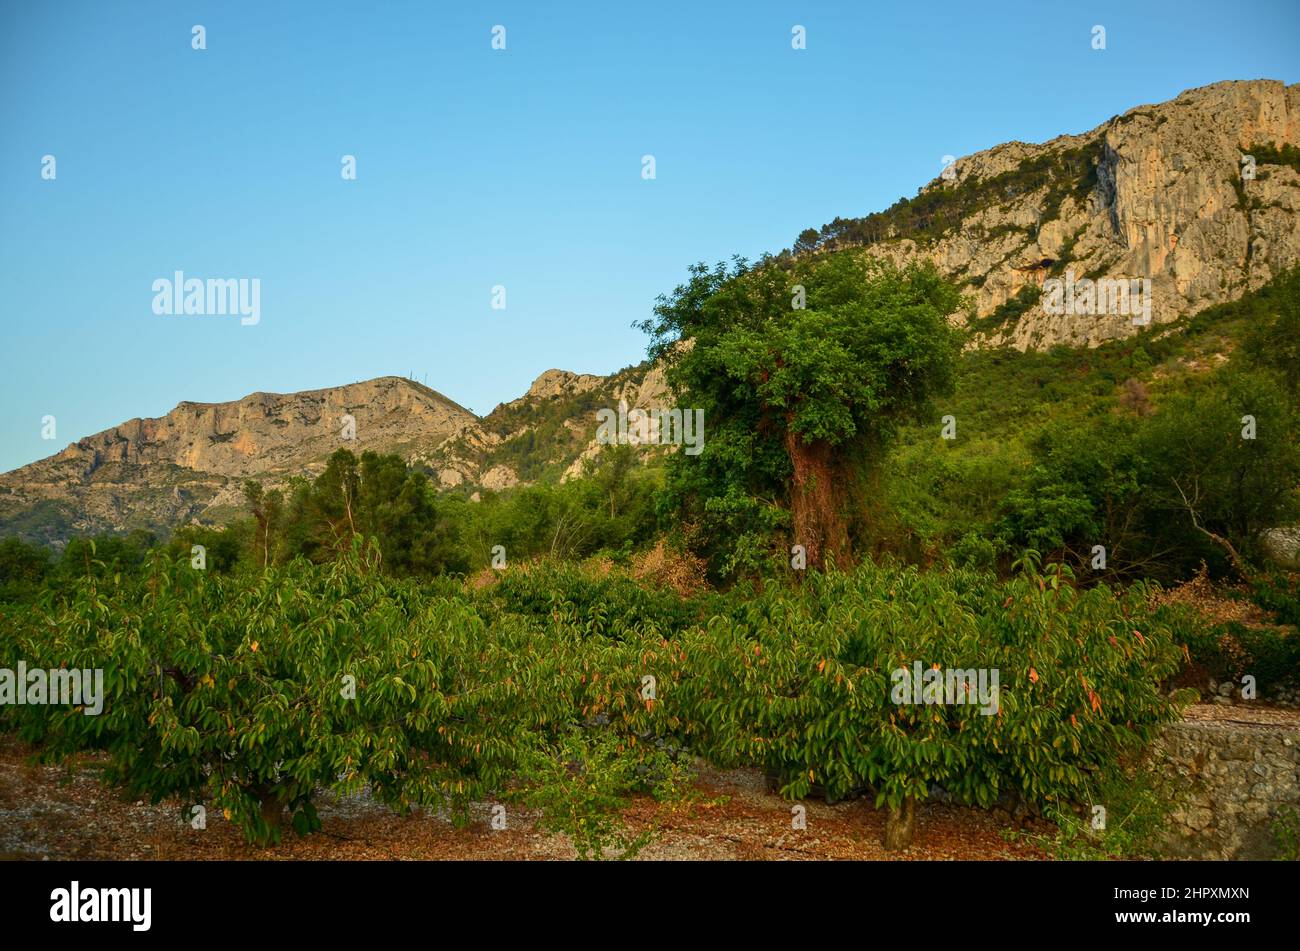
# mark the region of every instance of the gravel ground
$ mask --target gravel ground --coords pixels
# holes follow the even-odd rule
[[[301,839],[289,832],[278,847],[251,848],[219,812],[209,811],[207,830],[193,830],[182,820],[178,804],[153,805],[127,800],[99,783],[98,760],[88,756],[69,769],[29,765],[27,748],[12,739],[0,738],[0,860],[132,859],[366,860],[370,859],[469,860],[572,859],[576,855],[566,836],[546,834],[535,827],[535,817],[511,807],[504,830],[492,830],[486,804],[469,828],[458,830],[443,818],[427,814],[401,817],[366,796],[320,797],[321,832]],[[884,816],[863,799],[829,805],[817,800],[806,801],[806,829],[792,829],[791,804],[768,792],[759,772],[700,770],[694,783],[700,801],[671,805],[638,798],[624,814],[631,829],[654,828],[654,840],[638,855],[641,860],[990,859],[1040,859],[1044,855],[1026,842],[1006,842],[998,814],[931,802],[918,808],[918,843],[909,850],[890,854],[879,846]]]

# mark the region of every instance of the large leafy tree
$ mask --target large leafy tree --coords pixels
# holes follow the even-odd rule
[[[863,490],[862,467],[877,461],[899,422],[922,413],[933,396],[951,391],[960,340],[947,319],[962,306],[960,294],[929,266],[901,267],[855,252],[779,261],[767,257],[752,268],[742,259],[713,267],[694,265],[687,282],[659,299],[654,318],[640,325],[653,338],[650,356],[668,361],[668,378],[684,407],[705,410],[705,445],[698,457],[676,454],[670,476],[669,503],[685,521],[696,525],[728,569],[743,565],[743,544],[760,545],[765,532],[788,516],[795,543],[804,546],[810,566],[851,559],[851,517]]]
[[[1150,475],[1152,506],[1220,548],[1237,571],[1246,578],[1253,575],[1251,564],[1260,561],[1262,533],[1267,529],[1289,523],[1300,514],[1300,445],[1294,437],[1300,417],[1293,396],[1266,375],[1247,372],[1233,372],[1195,384],[1171,398],[1153,420],[1145,439],[1152,468]]]

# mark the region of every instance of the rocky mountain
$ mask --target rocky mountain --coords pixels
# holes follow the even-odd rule
[[[662,367],[641,364],[604,377],[550,369],[537,378],[522,397],[497,407],[476,425],[469,426],[426,453],[416,453],[411,462],[428,470],[444,487],[478,487],[496,490],[544,477],[571,478],[581,474],[584,463],[598,452],[596,414],[601,409],[648,409],[673,405]]]
[[[1088,132],[1034,145],[1012,142],[959,159],[915,197],[863,218],[841,219],[802,234],[791,253],[817,253],[854,248],[901,262],[926,258],[965,289],[973,299],[969,345],[1038,349],[1060,344],[1086,347],[1142,331],[1126,316],[1053,313],[1038,298],[1052,279],[1148,278],[1152,291],[1151,324],[1164,324],[1259,287],[1300,260],[1300,86],[1273,81],[1223,82],[1184,93],[1170,102],[1133,109]],[[671,406],[662,368],[642,365],[604,376],[548,370],[521,396],[482,418],[421,384],[397,376],[295,394],[257,393],[227,404],[182,403],[160,419],[136,419],[73,444],[56,455],[0,476],[0,532],[53,543],[75,534],[142,529],[164,532],[178,523],[223,521],[240,507],[242,480],[256,477],[269,487],[319,472],[337,447],[398,453],[447,491],[473,494],[548,478],[572,478],[596,452],[596,411]]]
[[[425,386],[403,378],[387,377],[338,387],[288,394],[255,393],[237,401],[222,403],[183,402],[165,416],[155,419],[135,419],[75,442],[56,455],[0,476],[0,532],[55,542],[71,534],[137,529],[160,530],[193,520],[218,520],[241,505],[240,485],[245,478],[256,478],[274,486],[295,475],[312,475],[322,470],[329,455],[338,447],[408,454],[418,447],[435,444],[479,421],[473,413]]]
[[[1042,349],[1059,344],[1086,346],[1138,333],[1139,327],[1121,315],[1053,314],[1037,304],[1037,293],[1050,277],[1151,279],[1151,324],[1162,324],[1257,288],[1300,259],[1300,86],[1261,80],[1224,82],[1184,92],[1171,102],[1134,108],[1081,135],[1066,135],[1037,146],[1014,141],[959,159],[912,198],[866,218],[838,220],[801,236],[794,250],[829,250],[859,245],[900,262],[926,258],[971,293],[975,303],[972,344]]]
[[[182,403],[161,419],[135,419],[73,443],[58,454],[0,476],[0,533],[56,544],[73,535],[141,529],[162,533],[187,522],[219,523],[242,507],[242,483],[251,477],[270,487],[282,486],[295,476],[315,476],[337,448],[399,454],[445,489],[469,492],[502,489],[549,475],[560,479],[581,471],[581,460],[597,452],[595,411],[628,400],[631,407],[658,405],[667,395],[662,372],[641,366],[605,377],[550,370],[540,376],[524,395],[481,418],[433,390],[406,378],[388,377],[331,388],[288,394],[256,393],[229,403]]]

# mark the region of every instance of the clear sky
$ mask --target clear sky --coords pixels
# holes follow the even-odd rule
[[[0,299],[3,303],[0,470],[12,469],[129,418],[163,415],[182,400],[226,401],[260,390],[286,392],[408,372],[480,415],[517,396],[548,367],[603,374],[643,359],[646,339],[630,326],[683,277],[688,263],[787,248],[803,228],[884,208],[939,174],[943,155],[961,156],[1012,139],[1036,142],[1086,130],[1127,109],[1222,79],[1300,80],[1300,2],[943,2],[521,3],[0,0]],[[179,270],[198,278],[260,278],[261,319],[156,316],[152,283]],[[342,156],[356,156],[356,181],[341,178]],[[791,49],[792,26],[806,27],[807,49]],[[506,26],[506,50],[491,49],[493,25]],[[41,439],[44,415],[57,417],[56,440]],[[192,50],[193,25],[206,27],[206,50]],[[506,309],[491,309],[493,285],[506,287]],[[1091,29],[1106,27],[1106,50],[1092,50]],[[644,154],[656,157],[656,179],[641,178]],[[42,156],[55,156],[56,179],[42,179]]]

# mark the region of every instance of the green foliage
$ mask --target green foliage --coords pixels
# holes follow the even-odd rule
[[[1278,623],[1292,626],[1300,630],[1300,577],[1288,576],[1275,571],[1258,575],[1254,580],[1254,589],[1251,597],[1255,603],[1274,614]]]
[[[498,406],[484,421],[484,425],[504,440],[481,454],[477,463],[482,472],[498,465],[508,466],[524,481],[557,482],[570,461],[584,449],[596,429],[596,411],[617,406],[620,393],[631,383],[643,379],[648,366],[644,364],[626,367],[589,388],[564,389],[547,397],[534,396]],[[452,446],[453,451],[472,457],[476,455],[476,448],[461,442]],[[574,419],[590,421],[591,429],[574,428],[571,424]],[[657,463],[656,454],[650,453],[642,455],[652,465]]]
[[[963,801],[987,806],[1009,792],[1052,810],[1087,801],[1124,755],[1140,748],[1177,709],[1157,688],[1177,663],[1189,621],[1174,609],[1150,610],[1142,585],[1120,594],[1104,586],[1078,592],[1060,567],[1040,576],[1032,556],[1022,576],[1003,584],[984,571],[862,566],[850,573],[812,574],[798,591],[774,585],[685,601],[620,576],[590,577],[566,565],[507,572],[494,584],[471,594],[450,580],[431,583],[383,575],[379,547],[356,544],[338,561],[319,566],[302,559],[260,570],[198,571],[161,548],[148,555],[141,571],[109,574],[97,564],[62,597],[0,607],[0,664],[103,668],[107,701],[100,717],[50,705],[0,708],[0,730],[14,730],[50,762],[92,749],[106,753],[105,779],[142,798],[220,809],[255,842],[276,841],[284,818],[301,834],[319,826],[313,801],[322,788],[350,793],[365,785],[395,810],[431,807],[467,823],[473,802],[517,802],[540,811],[543,827],[568,834],[583,857],[632,857],[647,839],[618,818],[632,795],[681,796],[684,776],[678,754],[686,748],[720,765],[756,765],[780,771],[788,796],[805,796],[815,782],[836,796],[867,783],[890,805],[940,784]],[[978,705],[898,705],[891,695],[891,671],[917,662],[956,668],[997,668],[1000,675],[997,714],[982,715]]]
[[[0,707],[0,729],[15,730],[51,761],[96,748],[108,754],[104,778],[154,802],[171,797],[221,810],[256,843],[277,840],[283,813],[300,833],[318,826],[313,800],[321,787],[349,792],[367,784],[379,800],[401,811],[418,805],[448,810],[457,821],[467,821],[471,802],[525,794],[554,777],[529,772],[531,765],[569,750],[572,730],[603,714],[603,730],[632,762],[613,768],[609,744],[596,746],[597,761],[609,769],[596,797],[578,812],[622,796],[617,777],[644,777],[634,769],[654,752],[634,740],[651,732],[655,712],[638,695],[644,671],[670,678],[661,637],[606,639],[555,617],[543,623],[502,610],[483,615],[469,599],[423,592],[416,583],[380,576],[378,547],[357,545],[339,562],[321,568],[300,560],[288,566],[271,566],[256,577],[215,575],[153,553],[142,574],[85,579],[68,600],[18,607],[0,628],[0,660],[25,659],[30,667],[103,668],[106,704],[99,717],[56,706]],[[588,845],[601,835],[598,825],[584,833]]]
[[[1261,531],[1287,522],[1300,514],[1296,488],[1300,483],[1300,442],[1294,437],[1300,426],[1300,408],[1269,376],[1231,371],[1172,396],[1144,434],[1145,452],[1150,467],[1149,490],[1153,506],[1187,522],[1194,516],[1203,529],[1226,537],[1246,559],[1258,559]],[[1244,431],[1247,415],[1255,420],[1255,434],[1249,437]]]
[[[207,570],[216,572],[227,573],[237,569],[242,554],[254,550],[248,523],[238,523],[232,527],[223,529],[194,525],[183,526],[177,530],[167,544],[168,555],[174,559],[187,559],[191,557],[194,545],[203,546]]]
[[[1057,827],[1054,835],[1012,833],[1011,838],[1022,838],[1042,846],[1054,859],[1081,861],[1148,858],[1158,855],[1178,793],[1165,778],[1147,768],[1133,767],[1108,773],[1085,795],[1081,806],[1049,809],[1046,816]],[[1103,823],[1092,809],[1099,805],[1105,810]]]
[[[629,804],[631,791],[645,791],[664,798],[679,798],[683,768],[661,749],[653,749],[639,760],[628,756],[625,745],[608,734],[574,730],[563,736],[554,750],[530,753],[524,768],[535,780],[519,798],[528,806],[542,812],[541,827],[546,831],[568,834],[581,860],[612,858],[623,860],[634,858],[652,839],[651,829],[631,833],[622,818],[622,810]]]
[[[52,559],[49,552],[44,548],[26,543],[17,538],[0,539],[0,601],[24,600],[33,597],[52,568]]]
[[[507,571],[481,595],[484,611],[495,617],[502,613],[529,618],[541,623],[558,622],[586,637],[600,637],[621,640],[643,636],[673,636],[694,620],[693,607],[670,590],[647,587],[618,572],[600,577],[571,564],[531,565],[527,571]]]
[[[939,238],[977,211],[1002,204],[1019,195],[1042,191],[1042,220],[1051,220],[1067,196],[1085,197],[1096,185],[1096,166],[1100,145],[1091,149],[1081,148],[1047,152],[1021,162],[1018,167],[980,181],[969,178],[952,186],[938,180],[915,197],[901,199],[885,211],[854,219],[836,218],[811,235],[805,230],[796,243],[795,252],[835,249],[853,245],[867,245],[894,238],[908,238],[922,242]]]
[[[1290,806],[1283,806],[1274,818],[1271,828],[1277,847],[1276,859],[1283,861],[1300,861],[1300,810]]]
[[[1253,155],[1257,163],[1261,165],[1273,165],[1288,166],[1300,172],[1300,147],[1284,142],[1280,147],[1275,143],[1269,144],[1256,144],[1250,147],[1247,154]]]
[[[875,788],[878,802],[896,806],[938,784],[962,801],[988,807],[1007,792],[1046,808],[1084,802],[1101,779],[1115,771],[1123,755],[1140,750],[1179,710],[1159,689],[1182,655],[1171,634],[1177,611],[1148,609],[1142,585],[1120,594],[1103,585],[1079,592],[1059,570],[1042,577],[1032,570],[1001,586],[990,575],[969,571],[933,572],[864,566],[849,574],[812,575],[798,595],[773,589],[680,638],[690,676],[666,702],[680,705],[692,745],[719,765],[762,765],[787,776],[784,792],[799,799],[817,782],[833,797],[867,784]],[[997,712],[987,716],[978,703],[941,705],[894,703],[892,672],[918,662],[947,669],[997,669],[1001,680]]]
[[[1219,682],[1240,681],[1244,675],[1254,676],[1261,699],[1273,699],[1281,688],[1294,685],[1300,668],[1300,637],[1294,629],[1249,626],[1233,621],[1216,624],[1198,624],[1182,633],[1189,657],[1197,664],[1200,681],[1212,679]],[[1207,685],[1203,681],[1194,685],[1199,689]]]
[[[401,457],[364,452],[359,460],[349,451],[341,448],[332,455],[325,470],[312,484],[301,480],[294,485],[275,543],[281,560],[302,554],[314,560],[326,560],[349,548],[355,536],[378,539],[383,564],[393,573],[429,573],[457,566],[450,539],[440,523],[433,489],[424,475],[408,470]],[[265,521],[255,505],[252,510],[259,527]],[[279,522],[272,513],[273,531]]]
[[[1258,365],[1271,368],[1279,373],[1289,394],[1294,397],[1300,390],[1300,268],[1294,268],[1266,286],[1267,295],[1261,294],[1258,299],[1261,305],[1254,313],[1243,340],[1243,353]]]
[[[901,422],[925,410],[932,398],[950,388],[959,343],[946,318],[962,304],[956,292],[930,268],[917,266],[902,270],[876,259],[845,253],[779,264],[767,259],[751,270],[745,262],[692,267],[689,281],[658,301],[655,320],[640,325],[653,339],[651,355],[668,360],[667,377],[682,404],[703,410],[709,433],[699,456],[676,455],[670,459],[665,508],[704,540],[716,575],[751,562],[754,535],[780,523],[770,507],[799,509],[790,485],[801,478],[802,455],[825,450],[854,464],[875,459]],[[823,489],[842,491],[849,487],[835,480]]]
[[[1037,306],[1041,296],[1041,288],[1035,284],[1027,284],[1013,296],[987,316],[971,322],[971,329],[979,331],[988,331],[1000,329],[1005,325],[1015,323],[1023,315]]]
[[[1154,336],[1148,333],[1088,350],[1061,347],[1043,353],[977,349],[961,355],[956,392],[943,406],[958,419],[958,438],[937,452],[934,425],[906,425],[889,457],[884,506],[869,523],[874,547],[925,562],[969,536],[987,540],[1004,571],[1011,552],[1033,545],[1069,561],[1091,578],[1153,577],[1170,582],[1190,575],[1204,559],[1217,573],[1229,569],[1224,549],[1196,528],[1178,487],[1195,497],[1200,524],[1231,541],[1247,560],[1258,558],[1258,527],[1281,525],[1296,517],[1296,439],[1300,410],[1287,382],[1289,323],[1300,294],[1300,271],[1293,270],[1235,301],[1213,307]],[[1107,548],[1106,571],[1092,574],[1091,552],[1098,543]],[[1243,440],[1241,415],[1256,416],[1257,440]]]
[[[658,522],[655,507],[661,472],[640,466],[635,447],[609,445],[585,465],[584,476],[561,484],[543,483],[485,495],[481,502],[463,507],[458,524],[465,559],[473,569],[489,564],[493,546],[502,545],[511,563],[534,558],[580,559],[600,552],[618,552],[646,545],[653,537]]]

